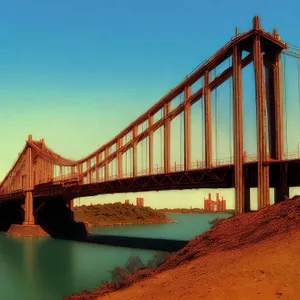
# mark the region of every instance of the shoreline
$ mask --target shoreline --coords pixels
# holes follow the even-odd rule
[[[138,225],[151,225],[168,224],[179,223],[179,221],[173,220],[168,219],[168,220],[163,221],[147,222],[141,223],[127,222],[108,224],[99,224],[95,225],[89,224],[90,228],[94,228],[109,227],[121,226]]]
[[[149,207],[142,207],[120,203],[121,202],[116,203],[102,204],[91,205],[87,206],[83,205],[79,207],[74,207],[74,217],[75,221],[80,222],[87,222],[90,227],[98,227],[117,226],[140,225],[161,224],[176,223],[176,221],[172,220],[166,216],[166,214],[153,209]]]

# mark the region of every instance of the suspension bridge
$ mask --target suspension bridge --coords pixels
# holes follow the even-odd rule
[[[239,33],[237,28],[234,37],[211,57],[186,76],[184,80],[160,99],[157,103],[140,116],[113,139],[89,155],[79,160],[66,159],[53,151],[46,145],[44,140],[33,140],[30,134],[24,148],[0,185],[0,218],[7,218],[15,212],[9,223],[20,222],[26,225],[40,224],[39,214],[52,204],[53,218],[57,218],[58,203],[72,211],[74,198],[103,194],[145,191],[204,188],[235,188],[235,214],[242,214],[250,211],[250,188],[257,187],[258,210],[270,204],[270,188],[274,188],[276,204],[289,196],[289,187],[300,186],[300,157],[299,144],[296,138],[290,136],[289,122],[293,118],[287,115],[290,107],[298,120],[300,111],[300,56],[299,48],[282,41],[276,29],[271,33],[266,32],[261,28],[260,19],[256,16],[253,20],[253,28],[244,33]],[[16,220],[20,206],[25,204],[25,215],[22,221]],[[250,126],[252,129],[252,138],[245,138]],[[245,120],[251,118],[253,124],[245,127]],[[252,97],[248,82],[248,78],[252,79]],[[254,153],[244,150],[247,143],[249,147]],[[292,68],[292,75],[288,79],[289,69]]]

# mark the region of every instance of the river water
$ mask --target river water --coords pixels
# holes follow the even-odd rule
[[[34,238],[6,237],[4,233],[0,232],[0,300],[60,300],[64,296],[81,291],[85,288],[90,289],[100,285],[101,280],[111,280],[110,271],[117,266],[123,266],[130,256],[139,256],[144,263],[153,258],[157,251],[126,248],[119,247],[60,240],[49,238]],[[226,217],[230,215],[204,214],[185,214],[177,215],[173,214],[168,216],[179,223],[168,224],[123,226],[94,228],[92,233],[123,236],[138,237],[161,238],[183,240],[188,240],[210,229],[209,221],[217,217]]]

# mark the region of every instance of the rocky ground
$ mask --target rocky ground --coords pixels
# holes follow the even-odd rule
[[[38,225],[24,225],[12,224],[6,234],[8,236],[29,236],[42,237],[49,236],[49,234],[45,231]]]
[[[127,300],[141,299],[145,300],[156,299],[172,300],[177,299],[203,299],[218,300],[241,299],[245,300],[256,299],[270,300],[275,299],[299,299],[300,285],[300,197],[264,208],[258,212],[254,212],[224,220],[213,227],[210,231],[195,238],[188,245],[168,259],[164,264],[153,270],[142,270],[132,275],[117,285],[113,284],[106,285],[103,289],[72,296],[64,299],[82,299]]]

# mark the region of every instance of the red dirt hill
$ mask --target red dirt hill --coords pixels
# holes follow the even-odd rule
[[[250,213],[240,216],[230,218],[219,223],[209,231],[195,238],[185,247],[175,254],[169,257],[165,263],[153,270],[143,270],[132,275],[119,284],[108,284],[101,290],[96,290],[90,294],[85,293],[64,298],[65,299],[96,299],[108,293],[110,294],[99,299],[145,299],[198,299],[202,294],[201,299],[244,299],[298,299],[295,295],[300,292],[300,260],[299,256],[300,250],[300,196],[282,203],[267,207],[257,212]],[[133,286],[125,290],[122,289]]]

